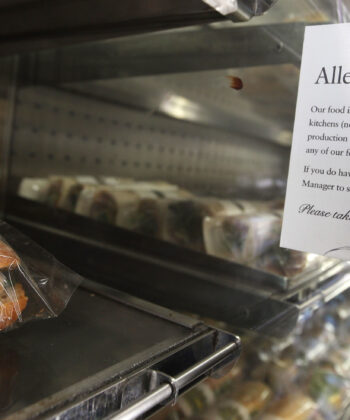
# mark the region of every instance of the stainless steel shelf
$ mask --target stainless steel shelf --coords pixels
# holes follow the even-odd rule
[[[11,2],[5,0],[0,5],[0,38],[1,42],[0,53],[5,54],[20,52],[30,49],[45,48],[78,42],[109,38],[122,35],[140,33],[155,30],[166,29],[193,24],[199,24],[223,20],[227,18],[201,0],[154,0],[150,2],[145,2],[141,0],[129,0],[125,2],[116,2],[112,0],[77,0],[73,2],[68,0],[54,1],[55,0],[41,1],[30,0]],[[238,0],[236,12],[226,17],[238,21],[247,20],[258,14],[262,14],[272,6],[273,0]]]
[[[308,294],[303,298],[301,294],[300,301],[297,303],[302,315],[305,312],[312,310],[313,311],[318,309],[338,296],[342,293],[350,288],[350,271],[349,266],[340,273],[331,277],[325,282],[314,288],[314,290],[310,290]]]
[[[121,420],[141,418],[175,399],[177,395],[212,372],[234,361],[239,356],[240,342],[236,336],[217,331],[193,320],[98,284],[87,281],[76,292],[67,308],[59,318],[30,324],[2,336],[0,349],[1,357],[10,360],[9,364],[1,364],[1,376],[9,381],[2,391],[6,394],[1,400],[1,418],[22,420],[26,419],[59,418],[79,419],[83,418],[98,419],[113,417]]]
[[[349,265],[341,262],[330,266],[326,271],[309,277],[303,282],[295,283],[293,287],[279,287],[279,277],[273,286],[271,275],[226,261],[185,249],[151,238],[146,238],[135,233],[107,225],[60,210],[47,208],[39,204],[13,196],[9,202],[7,219],[40,243],[65,263],[83,275],[99,273],[92,278],[147,300],[178,311],[197,314],[201,317],[215,321],[230,331],[245,330],[252,330],[276,337],[284,337],[290,334],[305,311],[315,310],[323,303],[332,299],[350,287]]]
[[[13,196],[8,202],[6,220],[19,228],[54,254],[64,263],[83,275],[144,299],[178,311],[197,314],[203,317],[224,323],[226,327],[233,331],[240,329],[260,331],[273,336],[284,337],[294,329],[300,312],[293,303],[273,297],[276,290],[260,289],[256,286],[259,281],[263,282],[268,275],[219,259],[186,249],[152,238],[146,238],[135,233],[62,211],[50,208]],[[252,274],[256,276],[252,282]]]

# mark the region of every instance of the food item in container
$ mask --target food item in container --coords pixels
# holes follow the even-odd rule
[[[46,199],[49,187],[49,180],[42,178],[23,178],[18,189],[18,194],[20,197],[39,202],[44,202]]]
[[[0,331],[7,328],[16,322],[27,305],[28,298],[25,294],[23,287],[20,283],[14,284],[12,278],[9,279],[4,275],[9,273],[10,270],[14,270],[19,267],[20,262],[20,258],[11,247],[4,242],[0,240],[0,271],[0,296]]]
[[[97,186],[98,184],[96,178],[89,176],[79,176],[75,178],[75,182],[72,183],[63,189],[61,197],[59,201],[58,206],[68,211],[74,211],[80,194],[85,187],[90,186]]]
[[[114,191],[111,189],[98,189],[95,194],[92,201],[90,209],[89,216],[93,219],[108,223],[120,225],[121,213],[124,209],[124,213],[128,213],[128,210],[135,205],[136,197],[134,193],[127,192],[123,191]]]
[[[135,191],[138,195],[140,199],[140,203],[138,209],[138,221],[136,229],[137,232],[162,238],[164,230],[166,210],[168,203],[181,200],[190,197],[190,193],[181,189],[167,191],[155,189],[158,186],[154,186],[151,192],[145,192]]]
[[[14,286],[8,284],[8,283],[2,274],[0,277],[0,331],[5,330],[17,321],[21,316],[22,311],[26,308],[28,300],[27,296],[26,296],[22,285],[18,283]]]
[[[7,268],[12,269],[17,267],[20,262],[20,258],[19,257],[11,247],[4,242],[0,240],[0,269],[4,269]]]
[[[229,216],[221,216],[206,218],[204,222],[204,234],[206,250],[209,254],[234,261],[241,264],[250,262],[276,246],[279,242],[281,230],[281,218],[274,213],[256,213],[254,214],[241,214]]]
[[[80,193],[78,197],[74,211],[78,214],[85,216],[89,216],[90,207],[93,200],[95,194],[98,190],[100,188],[104,188],[98,185],[86,185]]]
[[[132,190],[132,193],[135,194],[137,201],[134,208],[123,217],[123,222],[120,226],[139,233],[149,236],[156,236],[160,235],[161,227],[161,215],[159,205],[159,199],[156,193],[149,191],[142,191]]]
[[[251,266],[263,271],[285,277],[294,277],[303,272],[309,263],[309,264],[317,259],[321,259],[321,257],[317,257],[313,258],[313,254],[309,254],[302,252],[285,248],[282,248],[278,246],[275,246],[252,262]]]
[[[180,200],[170,201],[167,205],[166,209],[164,230],[163,235],[163,239],[167,240],[176,244],[200,251],[204,251],[203,223],[205,218],[214,216],[217,214],[237,214],[241,213],[241,209],[235,204],[228,201],[209,198],[194,198],[190,200]]]
[[[316,405],[314,401],[306,395],[300,394],[294,394],[290,393],[289,395],[285,397],[273,404],[262,418],[264,420],[309,420],[314,419],[317,411]]]
[[[70,177],[55,176],[51,176],[49,179],[49,185],[45,203],[53,207],[61,207],[66,195],[71,187],[76,186],[77,182],[74,178]]]
[[[119,190],[110,187],[100,186],[90,186],[83,189],[77,202],[76,209],[76,213],[107,223],[114,224],[124,227],[128,218],[130,218],[130,213],[135,211],[138,201],[137,195],[133,192],[129,191]]]
[[[134,226],[131,226],[131,229],[141,234],[155,237],[160,235],[161,227],[161,221],[159,212],[159,208],[157,204],[158,199],[155,193],[148,193],[146,194],[140,194],[139,196],[140,202],[136,213],[134,217],[135,218],[135,222]]]
[[[84,189],[84,185],[78,182],[76,182],[68,188],[67,189],[64,194],[59,203],[59,207],[69,211],[73,211],[74,210],[80,194],[83,189]]]
[[[164,230],[164,226],[165,210],[168,202],[171,200],[177,201],[181,199],[189,197],[189,193],[174,186],[166,183],[155,182],[153,183],[139,183],[131,186],[130,191],[134,192],[138,199],[138,204],[134,212],[131,212],[124,223],[124,227],[139,233],[149,236],[157,237],[161,238]]]
[[[4,222],[0,221],[0,331],[8,330],[33,319],[51,318],[59,315],[66,306],[72,294],[82,279],[79,276],[60,264],[55,258],[22,234]]]

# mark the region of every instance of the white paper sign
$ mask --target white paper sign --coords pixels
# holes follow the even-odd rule
[[[281,241],[281,246],[288,248],[346,259],[350,259],[350,24],[313,26],[306,28],[295,123]]]

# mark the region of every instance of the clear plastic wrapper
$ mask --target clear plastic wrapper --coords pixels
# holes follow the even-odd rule
[[[152,236],[156,237],[160,236],[162,220],[161,210],[159,204],[160,199],[156,193],[152,191],[134,190],[133,192],[137,198],[137,202],[134,209],[130,213],[125,216],[122,227],[148,236]]]
[[[260,270],[280,276],[285,277],[294,277],[301,273],[309,266],[316,262],[320,262],[322,258],[314,254],[309,254],[294,250],[279,247],[277,243],[276,245],[260,256],[253,262],[252,261],[251,266]]]
[[[277,246],[280,236],[282,222],[280,217],[273,213],[254,213],[252,214],[241,214],[229,216],[221,216],[213,218],[207,217],[204,222],[204,234],[206,251],[210,254],[240,263],[247,263],[262,255],[270,249]]]
[[[180,245],[200,251],[205,251],[203,231],[203,222],[205,218],[214,216],[218,214],[240,214],[243,210],[236,204],[229,201],[210,198],[193,198],[189,200],[176,200],[168,203],[166,209],[164,232],[163,239]]]
[[[327,268],[331,265],[336,263],[336,260],[309,253],[306,253],[279,247],[282,219],[282,211],[278,210],[250,213],[246,213],[230,216],[221,215],[205,218],[203,227],[206,253],[229,260],[281,277],[291,279],[299,279],[300,275],[313,270]],[[277,201],[274,205],[271,201],[272,208],[279,205]]]
[[[75,187],[79,184],[73,177],[51,176],[49,179],[49,186],[46,197],[45,202],[48,205],[54,207],[62,207],[70,190]]]
[[[74,211],[80,194],[84,188],[91,185],[94,186],[98,185],[96,178],[89,176],[65,177],[56,176],[49,178],[50,186],[47,194],[46,203],[52,206],[64,209],[68,211]]]
[[[103,222],[113,224],[126,229],[150,236],[158,237],[162,236],[164,220],[165,204],[166,200],[173,200],[187,197],[187,192],[179,189],[169,188],[160,188],[158,184],[147,184],[147,189],[145,184],[140,184],[126,183],[113,186],[85,186],[80,193],[75,210],[76,213]]]
[[[43,202],[46,200],[50,184],[48,179],[40,178],[23,178],[19,186],[18,193],[19,196],[33,201]]]
[[[158,189],[159,185],[155,184],[151,184],[151,190],[140,189],[138,188],[132,190],[136,195],[138,199],[138,203],[133,212],[128,215],[128,220],[125,222],[123,227],[145,235],[159,238],[163,237],[167,204],[171,201],[178,200],[189,197],[190,196],[188,192],[183,190],[170,188]]]
[[[48,253],[29,239],[1,220],[0,225],[0,331],[6,331],[30,320],[55,317],[64,309],[74,291],[81,281],[81,277],[62,265]]]
[[[130,214],[134,213],[138,204],[138,197],[134,192],[126,190],[121,190],[105,186],[91,186],[83,189],[79,196],[76,207],[76,213],[103,222],[120,226],[125,228],[130,218]]]

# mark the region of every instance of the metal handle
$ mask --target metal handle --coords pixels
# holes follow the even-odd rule
[[[315,294],[309,299],[302,303],[298,305],[300,311],[304,311],[308,309],[312,309],[317,308],[324,303],[328,302],[343,292],[350,288],[350,273],[347,272],[337,276],[331,281],[325,285],[321,285]]]
[[[149,393],[135,402],[130,406],[109,417],[108,420],[134,420],[140,417],[140,416],[158,405],[175,399],[180,389],[212,368],[237,350],[239,346],[239,341],[229,344],[212,354],[208,356],[188,369],[173,378],[167,383],[162,385],[153,391]]]

